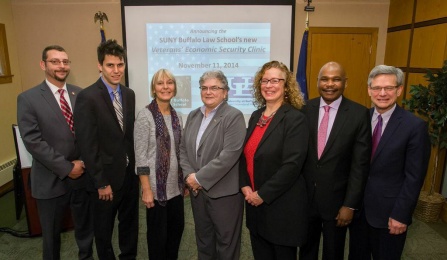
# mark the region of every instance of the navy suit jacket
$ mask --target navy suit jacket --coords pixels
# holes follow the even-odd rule
[[[376,151],[372,158],[370,172],[365,191],[364,204],[364,208],[367,220],[370,225],[377,228],[388,228],[388,220],[390,217],[402,223],[409,225],[412,220],[412,214],[416,205],[420,190],[423,184],[427,169],[430,155],[430,144],[426,122],[396,105],[395,110],[391,116],[381,138]],[[374,109],[370,110],[372,116]]]
[[[307,117],[309,123],[310,135],[308,153],[304,168],[304,172],[310,201],[317,204],[322,218],[326,220],[334,220],[341,206],[345,206],[356,209],[360,208],[363,196],[364,189],[368,174],[371,150],[371,130],[369,112],[367,108],[348,99],[343,97],[327,142],[320,159],[318,159],[318,124],[320,97],[308,101],[303,110]]]
[[[79,151],[76,146],[75,138],[69,127],[60,107],[54,95],[45,81],[40,84],[20,94],[17,99],[17,118],[19,130],[25,146],[32,156],[33,160],[31,171],[31,190],[33,198],[42,199],[49,199],[58,197],[68,192],[72,188],[84,188],[87,182],[85,174],[75,180],[71,179],[67,177],[73,168],[71,161],[79,159],[80,155]],[[67,84],[67,90],[70,100],[71,106],[74,107],[76,98],[81,89],[73,85]]]
[[[76,135],[81,153],[83,159],[87,170],[93,181],[94,189],[104,186],[111,185],[113,191],[120,190],[123,184],[127,166],[126,156],[128,157],[129,163],[128,167],[134,168],[135,162],[134,150],[133,145],[134,141],[133,137],[135,114],[135,95],[133,90],[121,85],[123,116],[123,131],[120,126],[107,88],[100,77],[97,82],[90,86],[80,92],[76,101],[74,116]]]

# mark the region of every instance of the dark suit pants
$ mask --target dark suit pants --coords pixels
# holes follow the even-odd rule
[[[74,223],[75,229],[75,237],[79,250],[78,257],[80,260],[93,259],[93,252],[92,248],[94,235],[93,216],[93,210],[89,192],[85,189],[78,189],[72,191],[70,201],[70,205]]]
[[[283,246],[274,244],[266,240],[260,236],[256,234],[250,233],[250,237],[253,254],[255,260],[293,260],[297,259],[297,247]]]
[[[371,254],[374,260],[399,260],[401,257],[405,243],[407,232],[399,235],[391,235],[388,228],[376,228],[370,225],[367,221],[364,212],[362,212],[360,219],[352,222],[350,228],[350,247],[349,260],[371,260]]]
[[[178,257],[178,253],[184,228],[184,201],[182,196],[179,195],[168,200],[165,206],[161,206],[157,200],[155,202],[155,206],[151,208],[146,209],[147,237],[148,251],[149,259],[154,260],[176,260]]]
[[[239,259],[241,243],[241,235],[243,212],[243,205],[244,201],[241,193],[236,194],[215,199],[209,197],[200,191],[197,196],[191,196],[191,202],[195,226],[196,241],[198,249],[198,260],[230,260]]]
[[[405,232],[399,235],[395,235],[389,234],[389,228],[375,228],[369,225],[369,240],[371,247],[372,255],[374,260],[400,260],[404,248],[407,232]]]
[[[349,227],[349,260],[371,260],[371,252],[370,245],[368,240],[369,236],[369,226],[366,220],[363,209],[359,212],[355,212],[354,217]]]
[[[63,195],[55,198],[49,199],[36,199],[39,217],[42,230],[43,248],[43,259],[47,260],[60,259],[60,253],[61,241],[60,234],[62,230],[62,223],[65,211],[68,207],[69,202],[70,198],[70,192]]]
[[[79,259],[92,259],[92,254],[93,230],[90,206],[88,193],[83,189],[72,191],[58,197],[50,199],[36,199],[39,217],[42,229],[43,249],[43,259],[60,259],[60,255],[61,241],[60,234],[62,231],[62,224],[65,214],[65,213],[69,206],[71,207],[72,215],[75,226],[75,236],[79,251]]]
[[[314,205],[311,210],[311,215],[309,219],[309,225],[307,241],[300,249],[299,256],[300,254],[300,260],[319,260],[318,256],[321,233],[323,233],[323,253],[322,260],[344,260],[344,250],[347,227],[337,227],[335,218],[327,220],[321,218]]]
[[[138,178],[132,170],[128,167],[122,188],[118,191],[113,190],[113,200],[109,201],[99,200],[98,192],[93,192],[91,196],[94,208],[95,241],[98,257],[100,260],[111,260],[116,259],[112,245],[112,236],[115,218],[118,213],[118,225],[120,254],[118,259],[135,259],[137,254],[138,230],[138,213],[139,193]]]

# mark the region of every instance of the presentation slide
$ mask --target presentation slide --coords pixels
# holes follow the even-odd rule
[[[204,71],[211,70],[223,70],[230,86],[229,97],[229,103],[238,108],[245,114],[252,112],[254,108],[252,103],[251,86],[253,82],[254,72],[258,70],[259,65],[270,61],[270,24],[266,23],[188,23],[184,24],[174,23],[147,23],[148,82],[150,82],[155,72],[161,68],[166,68],[176,76],[178,92],[171,104],[180,112],[184,114],[202,105],[198,82]]]
[[[242,111],[247,119],[256,108],[253,106],[252,87],[254,76],[263,64],[271,60],[279,60],[290,67],[292,51],[292,6],[286,5],[235,5],[183,6],[174,5],[170,6],[124,6],[127,59],[127,85],[136,92],[136,106],[137,112],[151,102],[150,89],[150,82],[155,72],[162,68],[170,70],[176,78],[178,91],[176,96],[171,102],[175,109],[182,115],[184,120],[190,111],[203,105],[200,97],[199,78],[205,71],[214,70],[222,70],[227,77],[230,89],[228,103]]]

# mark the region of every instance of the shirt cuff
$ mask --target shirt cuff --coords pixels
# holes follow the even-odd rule
[[[139,175],[150,175],[150,168],[148,167],[137,167],[137,169],[136,174]]]

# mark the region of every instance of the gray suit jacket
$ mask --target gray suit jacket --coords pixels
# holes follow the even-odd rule
[[[33,160],[31,171],[31,189],[33,197],[39,199],[48,199],[57,197],[62,195],[69,191],[71,187],[78,188],[84,186],[86,177],[84,175],[76,180],[73,180],[67,177],[73,167],[72,161],[80,158],[80,154],[76,147],[74,135],[72,133],[53,94],[45,81],[40,84],[20,94],[17,99],[17,117],[19,130],[25,146],[32,156]],[[77,95],[82,89],[76,86],[67,84],[67,88],[70,99],[70,102],[73,108]]]
[[[228,104],[224,101],[218,108],[212,120],[206,129],[200,141],[199,146],[196,153],[196,140],[203,117],[203,115],[199,108],[191,112],[188,116],[186,124],[182,135],[182,139],[180,147],[180,162],[184,175],[192,173],[196,173],[196,177],[202,186],[206,195],[212,198],[217,198],[235,194],[239,192],[239,184],[238,161],[243,148],[243,144],[246,130],[245,122],[241,112]]]

